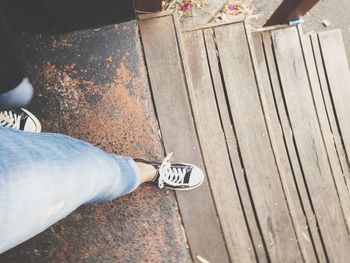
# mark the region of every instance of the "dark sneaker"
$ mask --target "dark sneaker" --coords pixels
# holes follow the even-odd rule
[[[11,128],[15,129],[29,132],[40,133],[41,131],[41,125],[38,119],[31,113],[27,110],[21,108],[21,109],[2,111],[0,111],[0,126],[5,127]]]
[[[160,188],[166,188],[174,190],[190,190],[195,188],[199,186],[203,183],[204,179],[204,174],[202,170],[198,167],[194,165],[185,163],[171,163],[170,160],[172,153],[170,153],[163,161],[162,163],[149,162],[144,160],[140,161],[150,164],[156,168],[157,173],[152,183],[156,184]]]

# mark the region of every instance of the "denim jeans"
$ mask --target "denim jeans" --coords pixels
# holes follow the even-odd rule
[[[134,161],[130,158],[107,153],[85,142],[60,134],[45,133],[37,134],[19,131],[13,129],[0,127],[0,253],[5,251],[17,245],[39,233],[66,216],[83,204],[100,202],[113,199],[129,193],[136,189],[140,182],[140,177]]]

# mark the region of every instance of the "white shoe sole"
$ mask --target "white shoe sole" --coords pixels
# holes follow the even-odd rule
[[[176,188],[176,189],[164,186],[164,189],[166,189],[174,191],[188,191],[193,190],[197,188],[202,185],[204,181],[203,179],[203,182],[202,182],[199,184],[195,186],[188,188]]]
[[[21,108],[21,110],[23,110],[33,121],[35,123],[36,127],[35,131],[32,131],[36,133],[41,133],[42,129],[41,123],[40,122],[32,113],[25,109]]]
[[[164,188],[175,191],[189,191],[197,188],[202,185],[205,179],[205,175],[202,169],[195,165],[187,163],[179,162],[174,162],[174,164],[180,163],[186,165],[191,166],[202,171],[203,175],[203,180],[198,184],[194,186],[192,186],[188,188],[173,188],[164,186]]]

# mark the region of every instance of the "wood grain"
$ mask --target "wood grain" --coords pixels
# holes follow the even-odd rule
[[[184,161],[196,164],[204,169],[203,163],[190,105],[188,101],[186,79],[184,75],[182,62],[179,50],[174,24],[173,16],[165,16],[158,18],[144,20],[140,21],[140,29],[151,86],[164,144],[166,152],[174,152],[174,158],[180,161]],[[177,193],[179,206],[193,258],[198,255],[206,259],[211,262],[230,262],[226,248],[225,241],[222,235],[220,223],[217,216],[216,211],[207,180],[205,180],[204,184],[199,188],[193,191]]]
[[[220,113],[221,122],[224,130],[227,145],[237,184],[240,194],[241,201],[243,205],[246,218],[257,256],[260,262],[264,262],[268,261],[267,253],[264,247],[264,243],[254,210],[254,206],[251,198],[249,194],[249,188],[246,182],[246,177],[245,172],[241,164],[237,140],[232,123],[231,122],[229,108],[225,96],[224,84],[220,72],[221,72],[219,59],[217,55],[217,51],[215,42],[215,38],[213,29],[205,29],[204,33],[209,65],[217,103]]]
[[[318,123],[309,86],[309,82],[297,29],[294,27],[273,31],[272,34],[274,47],[283,93],[295,140],[305,179],[310,193],[328,256],[331,261],[343,262],[350,256],[348,231],[342,215],[342,211],[337,194],[332,176],[331,170],[327,158],[327,154]],[[338,241],[336,244],[333,239]]]
[[[186,60],[189,68],[188,73],[191,84],[189,84],[189,92],[200,143],[210,184],[212,190],[220,221],[222,225],[226,243],[232,259],[235,262],[254,262],[256,261],[253,247],[245,220],[231,165],[224,135],[219,115],[212,84],[203,35],[201,30],[183,33],[183,38],[186,56]]]
[[[264,49],[271,85],[272,92],[274,97],[276,107],[283,132],[284,139],[292,169],[294,174],[294,179],[297,186],[299,195],[303,205],[303,210],[308,222],[308,229],[311,234],[311,241],[315,248],[317,256],[319,261],[324,262],[326,261],[326,254],[323,247],[322,239],[319,232],[317,219],[315,216],[313,205],[308,193],[308,190],[305,184],[303,173],[296,147],[292,130],[287,111],[285,107],[284,100],[279,79],[278,71],[275,58],[271,36],[271,32],[263,32],[262,37]]]
[[[310,86],[312,93],[313,101],[315,106],[323,140],[326,147],[326,151],[328,156],[328,160],[336,187],[337,192],[342,209],[345,220],[349,232],[350,226],[350,198],[349,193],[344,176],[348,176],[347,171],[343,172],[340,159],[339,160],[336,145],[332,131],[330,125],[327,114],[323,96],[318,76],[315,60],[313,55],[311,41],[310,37],[305,36],[301,35],[302,45],[303,50],[309,77],[310,81]]]
[[[346,57],[345,48],[342,39],[341,32],[337,30],[325,32],[318,34],[321,55],[323,60],[318,63],[319,67],[324,66],[324,71],[326,76],[326,80],[321,80],[328,83],[328,87],[330,94],[331,102],[334,108],[340,135],[345,148],[347,159],[347,163],[349,163],[350,149],[350,107],[349,103],[350,97],[349,89],[350,85],[350,75],[349,66]],[[317,51],[316,40],[314,37],[313,43]]]
[[[304,259],[309,262],[314,262],[318,260],[311,240],[311,235],[309,231],[309,226],[304,211],[302,201],[299,195],[297,186],[295,183],[293,170],[289,158],[287,149],[284,140],[284,136],[279,119],[271,87],[269,76],[269,72],[267,67],[261,33],[255,33],[253,37],[255,56],[253,56],[256,66],[259,86],[259,90],[265,112],[266,120],[278,168],[286,197],[292,218],[294,226]]]
[[[270,259],[275,262],[294,261],[300,261],[302,257],[296,238],[286,202],[270,142],[257,89],[255,77],[243,23],[236,24],[219,27],[214,29],[216,37],[218,48],[227,95],[241,153],[244,167],[258,218],[269,255]]]
[[[329,91],[329,86],[326,75],[323,62],[320,48],[319,41],[317,34],[314,34],[310,36],[312,44],[312,48],[320,85],[329,122],[332,132],[336,147],[337,151],[338,158],[339,158],[345,180],[349,191],[350,183],[350,174],[349,167],[345,150],[343,144],[333,107],[332,99],[331,95]]]
[[[212,24],[183,30],[175,14],[163,12],[158,14],[141,16],[140,30],[153,97],[166,152],[175,152],[175,159],[198,164],[207,174],[207,179],[201,188],[193,191],[176,193],[193,261],[203,258],[211,262],[346,262],[350,255],[350,167],[349,163],[350,143],[350,74],[340,33],[336,31],[304,36],[300,27],[277,27],[251,32],[246,28],[245,21],[240,19],[226,23]]]

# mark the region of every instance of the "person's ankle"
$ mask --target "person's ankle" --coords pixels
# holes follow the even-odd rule
[[[136,167],[137,165],[140,174],[141,182],[143,183],[147,182],[151,182],[155,179],[157,172],[156,168],[150,164],[137,160],[136,163]]]

